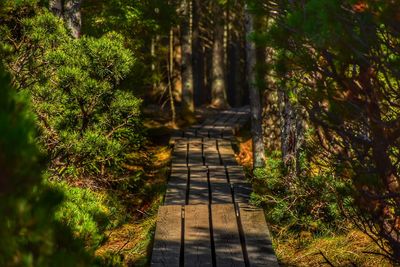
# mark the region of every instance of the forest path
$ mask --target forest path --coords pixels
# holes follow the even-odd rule
[[[151,262],[151,266],[203,266],[279,266],[273,250],[271,241],[263,210],[250,205],[249,198],[252,191],[251,184],[246,181],[243,168],[237,164],[232,146],[235,132],[241,128],[249,119],[249,107],[220,111],[217,115],[207,119],[200,125],[193,126],[171,138],[174,148],[172,157],[171,172],[164,203],[159,210]]]

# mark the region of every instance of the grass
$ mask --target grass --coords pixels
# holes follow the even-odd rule
[[[97,256],[112,255],[117,255],[121,258],[123,266],[147,266],[155,227],[157,216],[157,210],[158,206],[161,202],[161,197],[159,200],[154,202],[150,210],[147,211],[145,216],[140,220],[133,220],[117,228],[107,232],[108,238],[107,242],[97,250],[96,254]]]
[[[274,241],[275,250],[278,258],[283,266],[332,266],[344,266],[387,267],[392,266],[384,257],[371,253],[379,253],[379,249],[373,241],[365,234],[358,230],[353,229],[344,234],[333,236],[309,236],[305,238],[294,236],[287,238],[281,240],[279,236],[275,236]]]

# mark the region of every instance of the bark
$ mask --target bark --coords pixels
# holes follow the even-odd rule
[[[303,119],[299,116],[299,112],[296,108],[290,101],[288,94],[284,91],[279,91],[280,97],[279,101],[281,104],[281,137],[281,148],[283,160],[284,164],[288,171],[289,177],[296,177],[299,172],[298,157],[299,159],[299,151],[302,144],[303,136]]]
[[[183,16],[181,31],[182,57],[182,80],[183,84],[182,93],[182,101],[183,113],[186,118],[191,117],[194,112],[193,91],[193,80],[192,57],[192,46],[190,24],[190,0],[183,0],[182,4]]]
[[[171,113],[171,123],[173,128],[176,128],[176,113],[174,97],[173,93],[173,89],[172,78],[173,74],[174,54],[174,33],[173,29],[170,30],[169,43],[169,50],[168,71],[168,88],[169,98]]]
[[[227,23],[227,61],[226,59],[227,65],[227,89],[228,87],[227,93],[228,103],[232,106],[237,106],[235,99],[236,87],[238,64],[239,63],[238,52],[237,45],[238,47],[238,33],[236,30],[234,23],[235,15],[236,15],[230,4],[231,4],[231,1],[228,1],[228,7],[226,25]]]
[[[72,37],[79,38],[81,34],[81,27],[82,23],[81,12],[81,7],[83,0],[49,0],[49,8],[53,14],[64,20],[71,31]]]
[[[268,68],[274,64],[273,59],[276,55],[276,52],[271,48],[265,48],[265,63],[267,67],[266,72],[266,89],[264,93],[263,118],[263,130],[264,134],[265,146],[268,151],[277,151],[281,149],[281,129],[280,127],[281,121],[279,101],[278,86],[275,80],[271,77],[276,77],[276,73],[273,72],[272,68]]]
[[[52,13],[57,16],[61,18],[62,18],[63,14],[63,1],[61,0],[50,0],[49,3],[49,8]]]
[[[246,43],[246,64],[247,74],[249,86],[250,101],[251,111],[251,126],[253,149],[253,165],[254,169],[261,168],[265,166],[265,156],[263,136],[262,127],[261,104],[260,99],[260,93],[256,83],[256,47],[254,42],[248,40]],[[248,11],[246,5],[245,18],[245,27],[247,35],[248,35],[254,31],[253,17]]]
[[[180,30],[179,26],[173,28],[173,34],[174,32],[173,41],[173,65],[171,66],[172,72],[172,76],[173,92],[175,100],[180,103],[182,100],[182,78],[181,74],[182,64],[182,50],[180,36]]]
[[[280,150],[281,146],[281,139],[280,126],[281,122],[280,118],[279,101],[278,90],[273,86],[271,82],[268,82],[268,87],[265,92],[263,98],[264,96],[263,115],[263,130],[264,134],[265,146],[268,151],[275,151]]]
[[[69,0],[65,2],[64,9],[64,19],[66,22],[68,26],[71,31],[72,36],[76,38],[79,38],[81,34],[82,19],[81,14],[81,7],[83,0]]]
[[[193,8],[192,12],[193,16],[193,26],[192,24],[193,31],[192,35],[193,43],[192,47],[193,51],[193,67],[194,93],[195,105],[199,105],[203,104],[204,94],[204,54],[202,48],[201,33],[200,28],[201,24],[200,24],[202,16],[202,9],[201,0],[193,0]]]
[[[212,73],[212,50],[213,38],[214,32],[213,34],[214,29],[212,21],[213,16],[212,7],[213,3],[210,1],[205,1],[206,6],[203,10],[202,26],[202,42],[204,50],[204,67],[203,65],[205,75],[204,76],[204,88],[205,86],[204,95],[204,102],[211,103]]]
[[[219,3],[214,3],[214,36],[213,47],[212,70],[211,84],[212,96],[212,100],[211,105],[216,108],[227,108],[228,107],[226,88],[225,65],[224,35],[225,31],[224,22],[224,11],[222,7]]]

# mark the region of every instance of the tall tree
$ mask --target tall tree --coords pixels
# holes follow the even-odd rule
[[[193,97],[194,93],[193,88],[193,75],[192,54],[192,50],[191,25],[191,4],[190,0],[182,0],[182,14],[181,33],[182,55],[182,81],[183,85],[182,92],[182,104],[184,115],[188,120],[194,112],[194,104]]]
[[[182,99],[182,71],[181,73],[182,65],[182,51],[180,33],[180,26],[176,26],[172,28],[173,34],[173,59],[171,68],[172,74],[172,82],[173,86],[174,98],[177,102],[181,103]]]
[[[250,98],[251,114],[251,126],[253,149],[253,165],[254,169],[264,167],[265,165],[265,156],[263,136],[262,125],[261,106],[261,102],[259,88],[257,87],[256,74],[256,47],[255,43],[251,40],[247,40],[246,45],[246,56],[247,68],[246,66],[248,82]],[[254,31],[254,27],[253,16],[250,12],[248,2],[245,9],[245,28],[248,38]]]
[[[192,43],[193,49],[193,69],[194,91],[194,97],[195,105],[199,105],[202,104],[203,97],[204,93],[204,56],[202,43],[201,36],[201,30],[202,8],[202,1],[198,0],[193,0],[192,3],[193,8],[192,9],[193,18],[192,21],[192,26],[193,30],[192,33],[193,45]]]
[[[227,86],[228,98],[228,102],[232,105],[238,107],[244,104],[243,98],[245,97],[244,93],[245,89],[245,51],[244,47],[245,43],[244,28],[244,5],[243,1],[231,0],[228,3],[229,13],[227,23],[228,32],[227,63],[227,78],[228,82]]]
[[[213,2],[214,26],[214,37],[212,51],[212,58],[211,81],[211,97],[212,95],[211,104],[212,106],[218,108],[227,108],[228,106],[226,88],[226,82],[225,59],[224,39],[225,27],[225,19],[223,5],[218,1]]]

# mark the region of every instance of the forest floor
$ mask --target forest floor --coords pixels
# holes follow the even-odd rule
[[[144,165],[145,173],[145,184],[135,199],[138,203],[131,203],[130,213],[130,219],[126,222],[118,227],[107,232],[107,240],[96,252],[97,256],[108,257],[108,255],[114,255],[121,258],[124,266],[148,266],[155,228],[158,208],[162,203],[166,188],[169,171],[169,165],[171,157],[171,148],[169,144],[169,140],[172,133],[180,128],[183,128],[187,126],[184,121],[178,120],[175,127],[172,126],[169,112],[162,111],[159,106],[152,105],[144,107],[143,112],[144,118],[144,123],[147,133],[148,141],[146,145],[146,153],[149,158]],[[208,116],[217,112],[211,109],[203,108],[197,111],[195,115],[196,122],[200,122]]]
[[[170,116],[168,112],[164,112],[156,107],[152,106],[144,108],[144,124],[147,130],[148,138],[147,151],[150,156],[151,165],[146,167],[146,179],[145,190],[137,197],[138,203],[132,203],[131,216],[129,221],[107,232],[107,241],[97,250],[96,255],[117,255],[121,257],[124,266],[148,266],[155,228],[158,208],[162,203],[166,188],[171,154],[171,148],[169,144],[169,138],[175,130],[170,122]],[[288,234],[280,235],[277,229],[281,228],[277,225],[270,225],[273,235],[273,244],[281,266],[377,266],[392,266],[382,256],[367,253],[371,251],[378,251],[376,245],[366,235],[350,225],[344,234],[324,236],[315,236],[303,232],[299,234]],[[248,123],[237,136],[237,142],[234,146],[237,160],[245,169],[249,175],[252,164],[252,153],[250,127]],[[202,108],[196,114],[196,119],[199,123],[208,116],[218,111]],[[179,128],[187,127],[182,120],[177,122]]]
[[[375,243],[365,234],[353,226],[351,222],[348,222],[348,226],[342,231],[344,233],[327,235],[317,236],[307,232],[293,233],[289,233],[283,229],[280,225],[269,225],[273,238],[273,245],[277,256],[281,266],[294,266],[298,267],[321,266],[341,266],[386,267],[393,266],[387,259],[379,255],[373,253],[379,253],[379,249]],[[252,163],[252,145],[250,132],[248,126],[238,134],[237,159],[242,166],[244,166],[247,175],[250,175]]]

